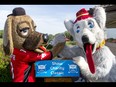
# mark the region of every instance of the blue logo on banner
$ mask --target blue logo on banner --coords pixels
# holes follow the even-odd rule
[[[36,70],[35,74],[36,72],[36,77],[79,77],[80,75],[80,71],[78,66],[74,63],[73,62],[72,60],[43,60],[45,61],[41,61],[35,62],[35,72]]]

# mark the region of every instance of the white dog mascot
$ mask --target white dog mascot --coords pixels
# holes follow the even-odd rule
[[[66,19],[64,22],[66,28],[73,37],[76,42],[77,42],[78,46],[68,47],[70,46],[65,45],[63,49],[59,54],[60,57],[65,58],[72,58],[73,60],[80,68],[82,76],[84,77],[91,82],[115,82],[116,80],[116,58],[114,55],[106,45],[105,47],[105,36],[104,31],[106,20],[106,16],[105,9],[101,7],[95,7],[93,13],[92,17],[87,10],[83,8],[79,11],[76,14],[76,20],[74,21]],[[63,34],[59,34],[53,39],[52,44],[53,45],[57,44],[55,43],[65,42],[64,36]]]

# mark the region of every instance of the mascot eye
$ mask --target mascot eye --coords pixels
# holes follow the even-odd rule
[[[75,31],[78,33],[81,31],[79,30]]]
[[[93,28],[94,26],[94,22],[91,20],[88,22],[89,28]]]
[[[24,29],[20,30],[21,34],[25,36],[28,34],[29,28],[22,28]]]
[[[77,26],[77,28],[76,32],[79,33],[80,31],[80,26]]]

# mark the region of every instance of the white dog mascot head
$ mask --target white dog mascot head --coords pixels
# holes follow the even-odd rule
[[[97,82],[95,81],[101,82],[99,81],[105,82],[116,81],[116,58],[115,56],[110,50],[107,46],[105,46],[106,35],[104,31],[105,30],[106,16],[105,9],[102,7],[96,7],[93,9],[93,13],[91,16],[90,14],[87,10],[83,8],[76,13],[76,19],[74,20],[75,21],[66,19],[64,22],[66,28],[73,37],[75,41],[76,41],[78,45],[76,46],[69,46],[65,45],[63,49],[58,55],[62,58],[72,58],[74,61],[80,68],[81,73],[82,77],[85,77],[88,81]],[[64,35],[62,34],[58,34],[53,40],[54,44],[53,42],[54,46],[56,43],[65,42],[65,39],[63,39]]]
[[[94,54],[94,52],[105,44],[105,38],[104,31],[106,19],[106,15],[104,9],[101,7],[96,7],[94,11],[94,12],[93,16],[89,14],[89,13],[86,9],[82,8],[81,10],[76,13],[76,20],[74,22],[71,20],[65,20],[64,22],[65,26],[69,32],[77,42],[79,47],[83,48],[83,49],[86,54],[87,59],[89,67],[91,72],[94,73],[95,71],[94,63],[92,58],[92,54]]]

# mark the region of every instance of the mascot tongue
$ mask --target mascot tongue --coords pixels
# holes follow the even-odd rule
[[[92,56],[92,45],[90,44],[86,44],[86,54],[87,60],[89,67],[89,68],[91,72],[91,73],[95,73],[95,68]]]

